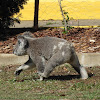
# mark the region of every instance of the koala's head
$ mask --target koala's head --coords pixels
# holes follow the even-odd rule
[[[29,46],[28,41],[25,37],[20,35],[20,36],[17,37],[18,40],[14,48],[13,52],[14,54],[19,56],[26,55],[27,54],[27,50],[28,46]]]

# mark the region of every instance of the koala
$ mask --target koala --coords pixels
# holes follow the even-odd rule
[[[37,38],[33,38],[30,32],[25,32],[24,34],[17,37],[18,39],[18,40],[13,51],[14,54],[18,56],[28,55],[29,56],[29,60],[18,68],[16,69],[15,74],[15,75],[19,75],[23,70],[30,69],[35,67],[37,68],[37,72],[39,76],[41,81],[42,81],[44,77],[45,78],[49,77],[50,73],[52,72],[55,67],[65,63],[69,63],[81,76],[82,79],[87,79],[88,77],[88,75],[86,69],[82,66],[80,64],[74,48],[72,44],[69,42],[63,39],[58,38],[54,37],[45,37]]]

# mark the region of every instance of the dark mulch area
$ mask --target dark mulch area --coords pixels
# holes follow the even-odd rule
[[[65,39],[73,43],[74,46],[76,50],[76,52],[88,53],[99,52],[100,54],[100,28],[76,28],[70,29],[70,30],[67,35],[63,33],[63,29],[55,28],[50,28],[46,29],[40,30],[36,32],[32,32],[34,37],[36,37],[36,38],[48,36],[61,38]],[[25,31],[23,29],[19,31],[19,29],[13,29],[14,31],[11,30],[6,33],[8,34],[0,35],[0,53],[12,53],[13,49],[13,47],[15,44],[17,40],[17,36],[20,34],[23,34],[21,33]]]

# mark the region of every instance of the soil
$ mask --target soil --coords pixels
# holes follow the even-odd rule
[[[38,38],[47,36],[54,37],[62,38],[71,42],[72,42],[76,50],[76,52],[87,53],[99,52],[100,54],[100,28],[74,28],[70,29],[68,33],[67,34],[63,33],[63,29],[55,28],[47,28],[49,29],[45,29],[34,32],[31,33],[33,33],[33,37]],[[23,33],[25,31],[23,30],[19,32],[18,29],[14,29],[14,34],[11,29],[7,34],[0,35],[0,53],[10,53],[10,55],[13,51],[13,47],[15,44],[17,40],[17,37],[18,35]]]

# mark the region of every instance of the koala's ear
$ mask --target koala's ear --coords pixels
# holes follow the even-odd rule
[[[23,41],[24,37],[21,35],[20,34],[17,38],[18,40],[22,39]]]
[[[25,37],[24,39],[24,36],[21,36],[21,35],[17,37],[19,45],[23,46],[21,47],[27,48],[28,46],[28,41]]]
[[[24,32],[22,36],[26,37],[30,37],[33,38],[33,36],[31,32],[27,31],[25,32]]]

